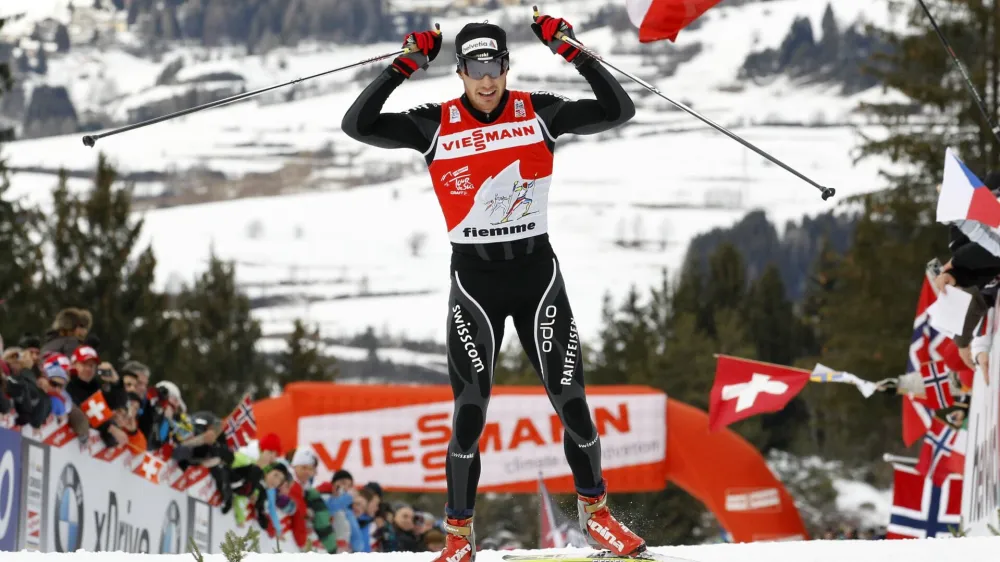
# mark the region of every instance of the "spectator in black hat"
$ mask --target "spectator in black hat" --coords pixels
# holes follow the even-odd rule
[[[23,350],[24,354],[21,359],[27,362],[30,360],[30,364],[28,368],[33,370],[37,376],[40,372],[40,353],[41,343],[40,338],[31,334],[24,334],[18,342],[18,346]]]

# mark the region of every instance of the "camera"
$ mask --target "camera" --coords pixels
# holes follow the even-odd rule
[[[99,378],[105,379],[113,377],[113,373],[111,369],[103,368],[99,368],[96,373]]]

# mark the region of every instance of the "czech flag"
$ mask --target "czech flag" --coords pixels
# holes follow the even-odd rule
[[[995,229],[1000,228],[1000,202],[985,184],[960,161],[951,148],[947,148],[944,175],[937,207],[937,222],[947,223],[960,220],[973,220]]]
[[[639,39],[641,43],[655,42],[665,39],[675,41],[679,32],[712,7],[722,0],[626,0],[627,11],[631,21],[639,30]]]

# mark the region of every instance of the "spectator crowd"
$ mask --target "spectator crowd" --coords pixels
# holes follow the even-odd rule
[[[153,382],[149,367],[138,361],[129,361],[118,367],[100,357],[100,339],[91,332],[92,316],[88,310],[69,308],[59,311],[49,331],[41,336],[26,334],[13,346],[5,346],[0,337],[0,419],[5,427],[41,427],[56,420],[72,429],[82,448],[88,445],[92,428],[106,447],[125,447],[136,456],[151,453],[176,462],[182,470],[198,465],[208,470],[218,490],[223,513],[232,513],[240,525],[254,520],[272,537],[290,537],[301,550],[318,550],[333,553],[354,552],[441,551],[445,539],[441,521],[404,503],[389,503],[377,481],[357,486],[351,473],[338,470],[329,482],[315,482],[319,459],[308,449],[284,450],[277,435],[269,434],[259,440],[256,453],[235,446],[225,437],[224,421],[210,411],[189,412],[177,385],[167,380]]]

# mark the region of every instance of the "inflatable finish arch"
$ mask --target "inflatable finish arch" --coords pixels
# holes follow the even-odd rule
[[[658,491],[672,481],[707,506],[736,542],[808,539],[793,499],[754,447],[730,430],[709,432],[707,413],[669,398],[656,388],[631,386],[589,386],[588,398],[600,432],[606,466],[604,473],[612,493]],[[317,478],[328,478],[331,472],[342,467],[352,471],[360,481],[378,480],[388,491],[444,491],[443,470],[453,408],[451,389],[448,385],[412,386],[354,385],[303,382],[288,385],[283,395],[254,403],[259,435],[276,432],[287,450],[295,444],[312,447],[322,461]],[[544,482],[552,493],[572,493],[573,484],[562,456],[562,431],[541,386],[497,386],[491,400],[487,428],[480,443],[484,470],[479,491],[536,493],[538,474],[548,472]],[[524,468],[524,477],[510,476]]]

